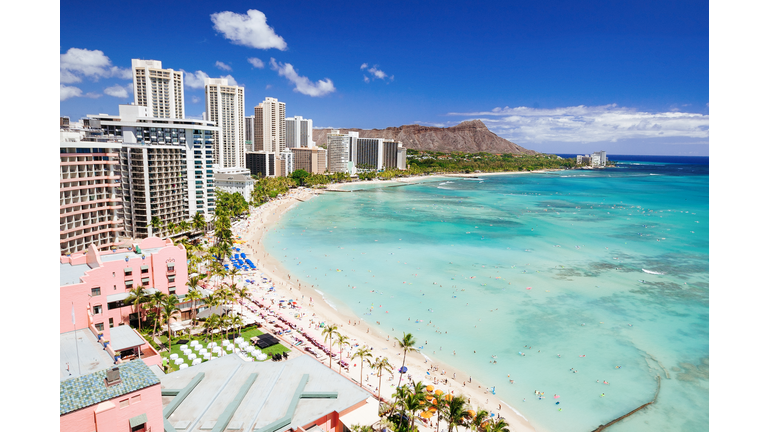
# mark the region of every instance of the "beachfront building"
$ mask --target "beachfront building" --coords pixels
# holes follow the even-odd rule
[[[65,125],[60,119],[60,201],[60,253],[64,255],[86,250],[91,244],[102,250],[117,245],[118,234],[123,230],[123,221],[118,213],[121,209],[119,155],[121,146],[120,142],[122,131],[118,129],[105,134],[99,129],[70,128],[68,117]]]
[[[245,141],[245,151],[254,151],[254,144],[255,122],[255,115],[250,116],[246,116],[244,119]]]
[[[246,167],[252,176],[265,177],[272,177],[276,176],[276,162],[279,163],[274,152],[269,152],[261,150],[263,151],[246,152]]]
[[[139,432],[162,431],[164,422],[161,389],[161,381],[153,370],[141,359],[115,365],[103,358],[108,356],[95,341],[75,340],[71,344],[78,343],[84,352],[68,361],[62,360],[62,369],[67,375],[60,381],[60,432],[96,431],[101,432],[124,431]],[[90,362],[96,360],[98,370],[77,376],[69,376],[65,368],[76,371],[80,365],[75,362],[77,357]],[[66,348],[68,341],[62,340],[62,350]],[[82,332],[87,338],[92,335]]]
[[[289,176],[293,173],[294,169],[294,156],[290,149],[285,149],[287,150],[277,155],[278,161],[279,161],[276,165],[276,176],[281,176],[285,177]]]
[[[285,110],[286,106],[284,102],[280,102],[275,98],[268,97],[254,109],[254,151],[261,151],[272,152],[278,154],[284,152],[286,148],[286,133]]]
[[[359,132],[349,132],[345,134],[341,134],[338,130],[333,130],[326,136],[327,156],[327,168],[330,173],[342,172],[346,173],[350,173],[349,163],[351,160],[351,151],[359,138]]]
[[[237,355],[226,355],[161,377],[162,394],[174,395],[163,399],[163,411],[168,414],[167,423],[179,430],[221,430],[269,432],[291,431],[346,432],[354,425],[369,426],[378,423],[378,404],[372,394],[307,355],[280,362],[248,362]]]
[[[326,170],[326,149],[318,147],[310,147],[306,148],[301,147],[290,149],[294,156],[294,169],[297,170],[302,169],[311,174],[323,174]]]
[[[186,285],[188,278],[186,259],[186,251],[183,246],[175,246],[171,240],[153,237],[145,239],[128,249],[122,248],[111,251],[100,251],[92,244],[88,250],[60,258],[60,333],[73,331],[73,319],[78,326],[92,328],[93,334],[101,334],[104,339],[111,340],[113,329],[123,325],[138,325],[138,316],[134,306],[125,302],[131,290],[138,286],[144,287],[147,294],[159,291],[168,294],[176,294],[183,297],[189,291]]]
[[[235,174],[250,175],[250,171],[246,168],[237,167],[221,168],[214,164],[214,174],[227,174],[231,175]]]
[[[285,119],[286,127],[286,146],[288,149],[297,148],[305,148],[314,147],[315,143],[312,139],[313,123],[312,119],[305,119],[301,116],[293,116]]]
[[[377,138],[358,138],[350,145],[350,158],[354,163],[358,171],[362,170],[367,171],[373,170],[378,171],[388,169],[405,169],[405,158],[401,157],[405,150],[401,142],[389,139]]]
[[[162,69],[162,61],[132,59],[134,104],[140,106],[147,107],[151,117],[158,118],[184,119],[184,97],[183,72],[170,69]]]
[[[209,121],[194,119],[161,119],[150,117],[148,108],[135,105],[119,105],[119,116],[89,115],[87,120],[92,128],[100,129],[107,133],[121,134],[120,164],[122,207],[120,216],[124,224],[124,236],[143,239],[157,233],[158,229],[150,225],[153,217],[157,216],[163,225],[158,232],[166,232],[164,227],[171,222],[177,224],[183,220],[189,220],[197,213],[202,213],[207,217],[213,214],[215,204],[213,171],[214,134],[220,129]]]
[[[252,193],[254,186],[254,181],[249,172],[249,175],[237,174],[228,174],[218,173],[214,174],[215,185],[217,189],[223,190],[228,193],[240,193],[245,198],[246,202],[251,202]]]
[[[207,118],[215,124],[221,130],[213,133],[214,143],[214,162],[221,167],[243,167],[245,163],[245,139],[244,114],[245,110],[244,97],[244,87],[229,85],[227,78],[205,78],[205,86]]]

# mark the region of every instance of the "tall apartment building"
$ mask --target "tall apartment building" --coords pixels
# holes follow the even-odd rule
[[[214,162],[223,168],[230,167],[244,167],[245,161],[244,94],[244,88],[239,86],[229,86],[227,78],[205,78],[205,85],[207,118],[220,128],[220,132],[214,132]]]
[[[213,171],[214,134],[221,131],[213,122],[193,119],[159,119],[149,116],[148,108],[132,105],[120,105],[120,116],[89,115],[89,124],[104,131],[119,130],[122,136],[120,155],[120,167],[122,202],[121,216],[124,222],[124,232],[127,237],[142,238],[165,233],[165,228],[159,230],[148,226],[154,216],[158,217],[163,225],[172,222],[177,224],[183,220],[189,220],[197,213],[203,213],[207,218],[214,213],[215,201]]]
[[[294,155],[289,148],[285,151],[276,155],[276,170],[275,175],[285,177],[289,176],[293,173],[294,169]]]
[[[304,148],[300,147],[290,149],[294,156],[294,170],[302,169],[311,174],[323,174],[326,170],[326,149],[318,147],[312,147]]]
[[[286,148],[285,102],[280,102],[274,98],[268,97],[254,109],[254,147],[255,151],[264,151],[278,153],[284,152]],[[261,124],[261,130],[259,130],[259,124]]]
[[[247,116],[244,118],[245,138],[245,150],[246,152],[250,151],[254,151],[254,139],[255,115],[251,116]]]
[[[249,170],[252,176],[269,177],[274,177],[276,174],[276,165],[279,165],[279,159],[276,158],[276,154],[272,152],[260,151],[246,152],[246,166]]]
[[[349,164],[351,160],[351,152],[356,143],[359,138],[359,132],[349,132],[346,134],[342,134],[337,130],[333,130],[326,136],[327,152],[327,170],[331,173],[341,172],[350,173]]]
[[[121,207],[119,162],[120,140],[121,131],[112,130],[112,136],[102,134],[101,130],[70,129],[69,123],[66,126],[60,123],[60,127],[67,129],[60,132],[60,253],[64,255],[86,250],[91,244],[102,251],[118,244],[117,237],[122,228],[122,221],[118,214]]]
[[[155,60],[132,59],[132,65],[134,96],[135,105],[147,107],[151,116],[157,118],[165,118],[184,119],[184,97],[183,72],[170,69],[162,69],[162,62]]]
[[[305,148],[315,146],[312,137],[313,124],[312,119],[305,119],[301,116],[296,116],[292,117],[286,118],[286,148]]]
[[[401,142],[389,139],[375,138],[359,138],[351,146],[350,156],[355,165],[358,170],[373,170],[396,169],[405,169],[405,159],[398,157],[400,152],[405,152]]]

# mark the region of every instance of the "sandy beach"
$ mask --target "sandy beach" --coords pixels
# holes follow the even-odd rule
[[[323,296],[297,275],[287,271],[276,257],[267,254],[261,242],[264,233],[274,228],[275,223],[291,208],[323,192],[301,188],[257,208],[248,219],[235,225],[233,231],[236,236],[240,235],[246,243],[240,246],[257,265],[259,272],[269,279],[271,283],[252,285],[251,291],[254,297],[268,304],[275,299],[295,299],[300,309],[280,309],[281,313],[289,312],[291,319],[299,325],[311,336],[320,341],[324,340],[319,323],[338,325],[340,333],[349,337],[353,348],[346,348],[342,355],[343,359],[349,363],[349,371],[342,370],[342,374],[359,383],[360,377],[359,360],[349,358],[356,349],[355,345],[370,347],[374,359],[381,356],[387,357],[393,366],[394,374],[383,375],[381,382],[381,397],[391,401],[399,376],[397,371],[403,363],[403,354],[393,339],[403,334],[388,334],[379,328],[373,328],[356,316],[341,313],[325,302]],[[447,394],[462,394],[469,399],[473,409],[483,409],[504,417],[510,425],[512,431],[535,431],[528,421],[508,404],[492,394],[490,387],[471,378],[471,371],[456,370],[445,364],[439,364],[428,360],[422,353],[414,352],[407,355],[405,365],[409,369],[402,382],[409,376],[414,380],[433,385]],[[379,381],[372,369],[365,367],[363,371],[363,385],[377,395]],[[387,181],[370,181],[365,183],[413,183],[436,176],[421,176]],[[266,297],[268,286],[274,286],[276,293]],[[334,370],[338,371],[339,364],[333,360]],[[298,348],[294,352],[310,355]],[[431,430],[428,426],[421,425],[421,430]],[[338,353],[338,348],[335,344],[332,351]],[[441,429],[447,425],[441,421]],[[295,314],[299,314],[300,318],[294,319]]]

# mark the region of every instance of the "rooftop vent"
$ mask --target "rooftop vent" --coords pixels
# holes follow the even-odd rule
[[[120,371],[118,367],[114,367],[107,370],[106,374],[105,383],[107,387],[108,387],[122,383],[120,375]]]

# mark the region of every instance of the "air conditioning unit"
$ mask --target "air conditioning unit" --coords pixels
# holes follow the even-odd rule
[[[120,375],[120,371],[118,367],[114,367],[107,370],[106,373],[105,383],[107,387],[108,387],[122,383]]]

